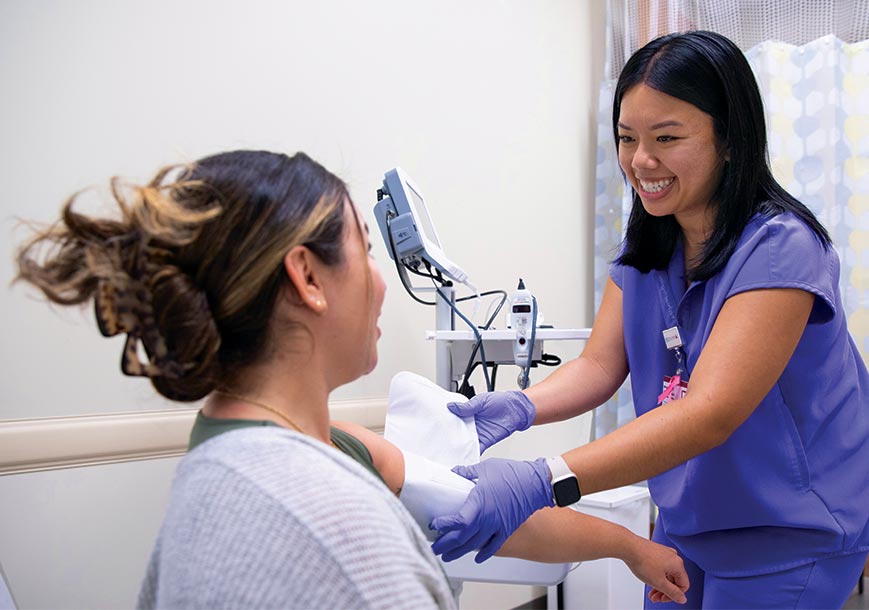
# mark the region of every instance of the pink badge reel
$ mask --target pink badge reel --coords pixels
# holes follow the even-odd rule
[[[681,399],[687,394],[688,382],[681,379],[681,375],[663,376],[663,391],[658,398],[658,407],[671,401]]]

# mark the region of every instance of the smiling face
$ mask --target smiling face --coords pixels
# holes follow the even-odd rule
[[[622,99],[618,121],[618,149],[620,166],[640,198],[645,210],[653,216],[675,215],[677,221],[685,232],[706,231],[711,227],[714,210],[711,199],[719,183],[725,158],[721,151],[714,131],[712,117],[691,104],[639,83],[627,91]]]

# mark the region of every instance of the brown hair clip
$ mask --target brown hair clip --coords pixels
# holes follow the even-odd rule
[[[129,376],[159,377],[178,378],[183,374],[183,367],[171,358],[166,342],[156,325],[151,305],[146,291],[139,281],[129,278],[127,290],[119,291],[110,281],[103,279],[99,281],[94,300],[96,317],[99,329],[103,336],[110,337],[124,332],[128,335],[123,350],[121,366],[122,372]],[[139,359],[138,348],[140,340],[148,357],[148,362],[144,363]]]

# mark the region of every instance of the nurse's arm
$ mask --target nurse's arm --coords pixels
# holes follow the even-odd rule
[[[776,383],[793,354],[805,328],[815,299],[813,294],[797,289],[761,289],[733,295],[724,303],[705,346],[690,377],[688,394],[683,398],[653,409],[629,423],[599,439],[564,454],[566,462],[578,477],[583,493],[591,493],[642,481],[666,471],[723,443],[751,414]]]
[[[591,334],[581,355],[561,366],[543,381],[528,388],[525,392],[536,408],[535,425],[561,421],[584,413],[604,403],[620,388],[628,373],[628,368],[624,345],[621,291],[611,278],[606,283],[600,308],[594,322]]]
[[[500,556],[513,557],[552,563],[570,563],[612,557],[622,560],[637,577],[668,598],[681,603],[689,584],[682,560],[674,550],[638,536],[622,526],[567,508],[548,508],[536,512],[518,529],[509,538],[496,554]],[[356,437],[368,449],[375,467],[391,490],[398,495],[404,483],[404,457],[400,449],[381,436],[361,426],[349,422],[333,421],[332,425]]]

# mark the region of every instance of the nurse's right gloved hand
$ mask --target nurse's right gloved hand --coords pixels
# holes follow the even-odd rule
[[[522,391],[496,391],[478,394],[465,403],[448,403],[447,407],[453,413],[463,418],[474,417],[478,436],[481,454],[489,447],[502,440],[514,432],[526,430],[533,424],[536,414],[535,406]]]
[[[481,563],[496,553],[511,534],[537,510],[554,505],[550,471],[543,457],[532,461],[522,461],[497,458],[490,458],[475,464],[453,467],[453,472],[476,483],[457,513],[434,518],[429,527],[437,532],[437,539],[432,546],[433,553],[443,556],[443,561],[452,561],[474,550],[478,550],[474,562]]]

